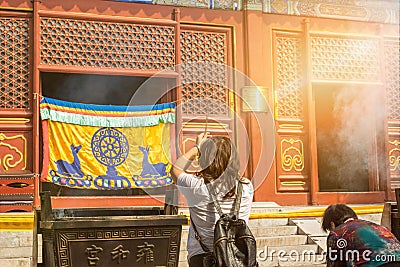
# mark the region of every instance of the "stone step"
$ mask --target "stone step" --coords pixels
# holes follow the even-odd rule
[[[262,247],[258,246],[257,249],[258,253],[264,254],[267,252],[269,256],[275,256],[273,255],[279,252],[282,251],[288,254],[297,252],[301,254],[303,253],[307,253],[311,251],[312,251],[316,254],[319,253],[319,248],[317,244],[303,244],[299,245],[295,245],[277,246],[271,246],[265,245]],[[181,247],[180,250],[179,258],[182,259],[186,259],[187,257],[187,252],[186,247]]]
[[[0,267],[17,267],[28,266],[33,253],[33,231],[0,231]],[[42,249],[41,246],[41,234],[38,238],[38,245],[39,243],[38,252],[38,256],[41,260],[42,255],[41,254]]]
[[[311,265],[315,267],[319,265],[324,266],[325,261],[323,256],[317,252],[318,250],[318,246],[314,244],[305,244],[307,245],[293,246],[286,246],[282,247],[278,246],[273,246],[265,248],[257,248],[257,259],[261,266],[298,266]],[[181,251],[179,255],[179,266],[183,267],[187,265],[187,251]]]
[[[318,250],[318,245],[314,244],[304,244],[300,245],[296,245],[278,246],[271,246],[257,247],[258,257],[262,258],[269,257],[274,257],[278,256],[278,253],[283,253],[287,255],[307,255],[309,254],[314,255],[319,253]]]
[[[281,236],[294,235],[298,234],[298,227],[294,225],[280,225],[272,227],[273,226],[265,227],[256,227],[251,229],[252,232],[255,237],[262,237]]]
[[[316,236],[312,236],[314,237],[309,237],[312,241],[314,243],[318,245],[319,246],[319,250],[322,251],[327,251],[327,236],[322,237]]]
[[[269,267],[288,266],[292,266],[313,267],[319,267],[326,266],[326,263],[324,257],[320,255],[316,255],[315,257],[310,260],[307,258],[304,259],[300,258],[302,257],[298,258],[296,256],[292,255],[293,256],[277,257],[271,258],[264,260],[260,260],[259,258],[258,262],[260,267]]]
[[[313,267],[325,267],[326,263],[322,256],[318,255],[317,254],[315,262],[313,259],[309,260],[307,259],[303,260],[299,259],[295,261],[293,257],[287,257],[268,259],[264,261],[262,261],[258,260],[259,266],[260,267],[269,267],[288,266],[292,266]],[[188,267],[188,264],[186,260],[182,262],[180,259],[178,266],[179,267]]]
[[[280,236],[260,237],[256,237],[257,247],[274,246],[287,246],[296,245],[296,246],[309,244],[310,243],[308,237],[304,235],[289,235],[287,236]],[[187,242],[187,238],[183,238],[185,239],[181,239],[180,248],[181,252],[182,251],[186,250]]]
[[[308,218],[306,219],[290,219],[289,224],[292,224],[297,226],[300,234],[304,234],[308,236],[312,241],[314,243],[318,245],[320,251],[326,251],[326,242],[328,233],[322,230],[320,220],[319,220],[315,218]]]
[[[290,225],[294,225],[298,227],[299,229],[299,233],[304,234],[311,236],[326,236],[329,234],[321,229],[321,224],[317,219],[313,218],[305,218],[303,219],[290,219],[289,222]]]
[[[33,238],[33,232],[31,231],[14,231],[16,232],[8,231],[0,231],[0,249],[5,248],[21,247],[25,247],[32,246]]]
[[[290,235],[288,236],[282,236],[262,237],[256,237],[257,245],[257,247],[272,246],[284,246],[299,245],[303,245],[308,244],[308,237],[304,235]]]
[[[289,266],[293,266],[312,267],[325,267],[326,265],[325,261],[316,259],[318,260],[315,263],[313,260],[309,261],[310,260],[301,261],[303,260],[297,260],[295,261],[291,258],[288,257],[279,259],[275,258],[270,260],[262,261],[258,261],[259,265],[259,267],[270,267]],[[178,267],[188,267],[188,265],[187,260],[183,261],[179,260]],[[323,262],[325,263],[320,263]]]
[[[274,212],[278,212],[282,210],[282,208],[281,206],[274,202],[253,202],[252,204],[251,213],[263,213]]]
[[[255,237],[260,237],[279,236],[296,235],[298,231],[298,227],[294,225],[280,225],[282,226],[278,226],[272,227],[273,226],[266,227],[260,228],[262,227],[255,227],[251,229],[252,232]],[[187,239],[188,235],[188,230],[189,226],[183,226],[182,229],[181,239]]]
[[[287,218],[267,218],[263,219],[253,219],[249,220],[248,225],[251,230],[255,228],[260,228],[271,227],[288,225],[289,223],[289,219]]]
[[[308,240],[306,235],[298,235],[298,227],[295,225],[288,225],[289,219],[259,219],[255,220],[249,220],[249,226],[251,229],[253,234],[256,238],[258,247],[273,246],[276,248],[280,246],[289,246],[293,245],[297,246],[306,245]],[[181,243],[180,248],[181,254],[180,259],[186,261],[187,253],[186,248],[187,244],[188,230],[190,226],[186,225],[182,227]]]
[[[0,266],[3,267],[30,267],[30,258],[8,258],[4,259],[0,258]]]
[[[28,246],[30,247],[4,247],[0,249],[0,259],[4,259],[23,258],[28,258],[32,256],[32,246]]]
[[[257,202],[253,202],[252,205],[251,212],[275,212],[282,211],[282,207],[278,205],[272,206],[274,205],[266,205],[262,203]],[[189,213],[189,209],[188,208],[184,208],[180,207],[179,206],[178,213],[188,214]]]
[[[283,237],[284,239],[278,241],[275,239],[269,243],[278,245],[267,245],[265,240],[257,240],[257,254],[259,258],[265,261],[271,260],[276,257],[275,262],[276,262],[278,258],[282,257],[286,259],[287,257],[284,255],[296,257],[294,256],[301,258],[303,254],[308,260],[308,254],[312,258],[316,257],[319,253],[319,248],[317,244],[293,244],[293,239],[290,240],[286,239],[289,237]],[[187,255],[186,247],[181,247],[179,255],[179,261],[186,263]],[[308,238],[302,238],[301,241],[306,241]],[[180,244],[186,246],[186,242],[183,242]],[[264,241],[264,245],[258,245]]]
[[[277,204],[274,202],[253,202],[252,204],[251,213],[260,213],[277,212],[282,211],[282,207]],[[189,209],[187,208],[179,207],[178,213],[181,214],[189,214]]]

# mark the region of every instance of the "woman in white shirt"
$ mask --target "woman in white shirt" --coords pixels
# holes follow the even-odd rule
[[[241,203],[239,213],[239,218],[248,222],[254,191],[252,184],[248,179],[241,177],[239,173],[240,167],[239,155],[234,145],[228,137],[220,136],[212,136],[202,133],[197,136],[196,145],[176,160],[171,171],[172,176],[180,191],[186,198],[189,208],[191,220],[189,231],[187,246],[189,267],[203,266],[202,264],[203,258],[206,254],[199,242],[195,237],[193,226],[194,224],[203,244],[211,251],[213,250],[214,226],[219,217],[218,213],[214,207],[205,184],[211,183],[223,212],[232,214],[233,210],[233,203],[236,196],[237,186],[238,182],[242,183],[243,189]],[[187,169],[197,156],[201,170],[193,174],[186,172]]]

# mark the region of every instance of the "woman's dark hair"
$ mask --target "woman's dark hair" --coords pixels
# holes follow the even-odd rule
[[[333,222],[334,223],[336,227],[343,223],[348,219],[352,218],[354,219],[358,219],[357,215],[356,214],[353,209],[352,209],[348,206],[344,204],[334,204],[329,206],[328,207],[324,213],[322,221],[322,229],[326,231],[332,230],[331,229],[331,222]]]
[[[202,170],[197,174],[204,178],[206,183],[210,182],[216,179],[225,178],[224,182],[226,182],[225,187],[229,189],[226,197],[234,195],[235,191],[236,181],[240,180],[239,170],[240,168],[240,162],[238,153],[234,145],[228,137],[220,136],[214,136],[207,139],[202,142],[200,148],[200,154],[199,163]]]

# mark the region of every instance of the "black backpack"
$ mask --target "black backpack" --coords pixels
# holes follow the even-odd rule
[[[224,214],[215,196],[212,186],[207,183],[207,188],[214,205],[217,210],[220,217],[215,226],[214,233],[213,251],[211,251],[203,244],[194,224],[192,220],[196,239],[199,241],[201,246],[207,255],[203,260],[203,267],[251,267],[258,266],[256,259],[257,250],[256,245],[256,241],[245,221],[238,217],[243,188],[242,183],[238,182],[238,192],[234,204],[234,210],[233,215]]]

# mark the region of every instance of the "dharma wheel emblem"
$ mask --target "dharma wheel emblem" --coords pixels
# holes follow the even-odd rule
[[[127,178],[118,175],[116,167],[122,164],[126,159],[129,153],[129,144],[127,139],[123,133],[115,128],[105,127],[96,131],[93,136],[91,142],[92,153],[98,162],[107,167],[106,175],[99,176],[95,178],[94,183],[96,187],[104,189],[105,188],[114,189],[129,188],[131,183]]]

